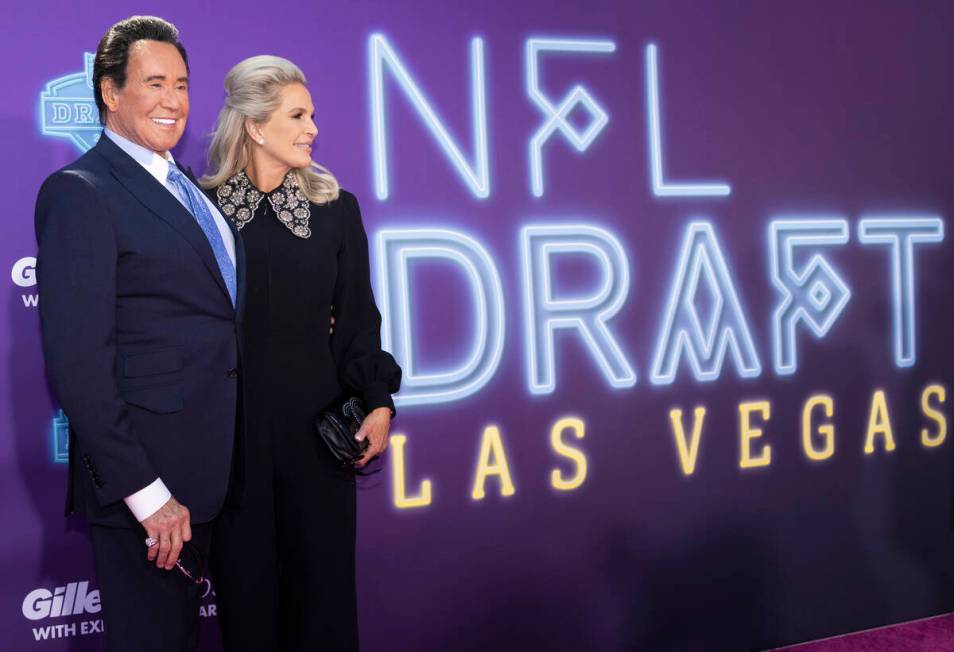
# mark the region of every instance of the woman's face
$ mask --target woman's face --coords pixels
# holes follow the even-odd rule
[[[310,94],[305,86],[299,83],[286,85],[281,91],[281,102],[279,107],[271,114],[266,122],[251,126],[252,136],[259,141],[258,134],[264,142],[256,145],[265,155],[281,165],[290,168],[304,168],[311,164],[312,144],[317,134],[317,128],[314,122],[314,109]]]

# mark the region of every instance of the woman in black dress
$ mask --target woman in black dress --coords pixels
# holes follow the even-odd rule
[[[215,531],[211,561],[224,643],[227,650],[357,650],[355,575],[355,476],[341,469],[317,435],[314,421],[322,409],[343,392],[361,395],[369,412],[358,435],[371,443],[358,465],[362,466],[386,448],[393,407],[391,395],[398,390],[401,373],[393,358],[380,347],[380,317],[371,292],[367,241],[355,196],[339,188],[331,173],[311,161],[311,146],[317,132],[313,119],[314,108],[301,71],[287,59],[261,55],[238,63],[225,77],[226,101],[218,119],[209,155],[211,173],[201,181],[222,212],[239,227],[247,258],[242,372],[245,428],[234,474],[243,488],[222,512]],[[333,335],[328,332],[332,310],[336,321]]]

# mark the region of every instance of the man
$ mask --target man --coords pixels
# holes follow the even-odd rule
[[[44,351],[50,383],[71,423],[67,514],[74,509],[89,521],[109,650],[182,650],[196,647],[200,585],[195,583],[210,545],[211,524],[226,498],[235,439],[239,360],[238,337],[243,265],[239,235],[201,192],[190,172],[178,168],[169,152],[182,136],[189,110],[187,57],[174,26],[158,17],[133,17],[111,26],[97,47],[93,77],[95,98],[105,130],[97,145],[72,164],[50,176],[40,190],[35,213]]]

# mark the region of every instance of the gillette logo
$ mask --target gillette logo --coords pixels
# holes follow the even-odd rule
[[[88,591],[89,581],[68,583],[64,586],[57,587],[52,591],[45,588],[38,588],[27,594],[22,603],[22,612],[24,617],[30,620],[39,620],[50,617],[74,616],[84,614],[95,614],[101,612],[100,591],[96,589]]]
[[[11,270],[11,279],[16,286],[22,288],[33,288],[37,285],[36,276],[36,257],[31,256],[21,258],[14,263]],[[38,305],[39,295],[34,291],[21,294],[24,307],[29,308],[36,308]]]

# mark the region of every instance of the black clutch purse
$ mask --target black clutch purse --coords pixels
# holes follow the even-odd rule
[[[343,394],[329,404],[320,414],[316,421],[316,427],[321,439],[344,468],[353,468],[356,460],[360,458],[369,445],[367,437],[362,441],[355,440],[355,435],[358,431],[366,415],[366,409],[361,399],[353,395]]]

